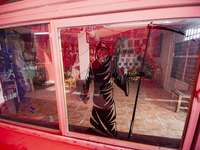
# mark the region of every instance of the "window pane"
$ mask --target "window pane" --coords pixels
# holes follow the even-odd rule
[[[198,33],[200,33],[200,26],[198,26]]]
[[[194,29],[192,27],[191,31],[191,35],[195,34],[194,33]]]
[[[198,33],[197,32],[197,30],[195,26],[194,28],[194,34]]]
[[[47,24],[41,24],[39,25],[25,26],[1,29],[0,40],[0,76],[1,86],[3,97],[1,100],[1,110],[0,114],[1,118],[13,120],[19,122],[27,123],[45,127],[54,128],[58,129],[58,119],[56,101],[54,79],[54,73],[53,69],[52,58],[49,41],[48,27]]]
[[[192,35],[191,34],[191,29],[188,29],[188,36]]]
[[[117,24],[107,24],[92,26],[82,26],[74,28],[62,27],[59,31],[63,65],[64,69],[67,117],[68,126],[70,133],[76,132],[113,138],[148,144],[177,148],[179,147],[187,114],[187,109],[185,109],[188,105],[190,100],[189,96],[183,99],[181,105],[179,106],[177,93],[172,93],[175,88],[188,91],[195,74],[195,69],[198,58],[198,54],[194,52],[193,47],[198,46],[199,40],[195,46],[195,41],[183,41],[185,37],[183,35],[176,33],[177,30],[172,31],[168,28],[162,26],[166,20],[153,21],[159,28],[164,30],[152,29],[148,38],[149,29],[147,27],[150,22],[140,22]],[[185,27],[180,29],[180,31],[188,27],[182,24],[176,25],[183,20],[170,20],[169,27]],[[189,56],[191,52],[196,56]],[[191,90],[187,93],[191,94]]]
[[[189,34],[188,35],[189,31],[190,30],[186,30],[186,36],[190,35]]]

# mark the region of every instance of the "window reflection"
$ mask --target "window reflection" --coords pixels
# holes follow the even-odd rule
[[[65,89],[67,104],[67,119],[70,131],[103,136],[126,140],[143,143],[149,142],[149,144],[178,148],[180,143],[187,114],[187,107],[190,101],[190,96],[181,101],[180,111],[177,111],[180,101],[176,94],[170,95],[174,89],[187,90],[194,77],[199,53],[198,47],[199,39],[195,41],[184,42],[185,37],[181,34],[188,28],[186,27],[199,24],[199,19],[185,19],[187,24],[181,24],[179,19],[166,21],[164,20],[153,22],[156,24],[175,28],[180,30],[180,32],[171,30],[157,29],[152,28],[148,39],[147,35],[149,31],[147,26],[150,22],[134,23],[130,23],[69,28],[62,29],[60,30],[65,81]],[[131,130],[131,135],[128,139],[128,137]]]
[[[40,25],[26,26],[9,28],[5,29],[1,29],[0,40],[0,68],[1,90],[1,118],[13,120],[20,122],[26,123],[53,128],[58,128],[58,120],[56,102],[54,80],[54,74],[53,70],[51,52],[49,44],[48,26],[45,23]]]

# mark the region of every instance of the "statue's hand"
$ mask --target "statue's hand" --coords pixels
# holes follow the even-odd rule
[[[87,104],[87,103],[89,99],[89,94],[86,90],[84,93],[81,93],[80,97],[85,104]]]

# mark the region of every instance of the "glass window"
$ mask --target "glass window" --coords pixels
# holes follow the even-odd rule
[[[1,92],[0,117],[4,119],[14,120],[14,121],[32,124],[51,128],[58,129],[58,120],[56,99],[55,90],[54,79],[54,75],[50,45],[49,40],[48,24],[40,24],[38,25],[25,26],[2,29],[0,29],[0,72]]]
[[[199,39],[184,41],[185,36],[184,33],[189,25],[200,23],[199,19],[177,19],[173,20],[161,20],[153,21],[153,25],[149,22],[134,22],[115,24],[105,24],[92,26],[68,27],[59,29],[59,39],[61,47],[64,76],[68,128],[71,133],[76,132],[113,138],[154,145],[174,148],[178,148],[180,143],[187,115],[187,110],[191,97],[191,90],[193,86],[198,58],[199,48]],[[182,90],[187,91],[181,100],[179,90],[183,92]],[[188,30],[186,34],[193,33],[193,28],[192,31]],[[187,24],[182,24],[182,22],[187,22]]]
[[[200,30],[200,25],[196,25],[192,28],[190,28],[186,30],[186,37],[184,39],[185,41],[193,39],[199,38]]]

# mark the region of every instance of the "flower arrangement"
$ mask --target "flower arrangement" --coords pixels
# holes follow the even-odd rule
[[[41,85],[45,83],[44,79],[40,76],[41,77],[34,77],[33,82],[34,85]]]

